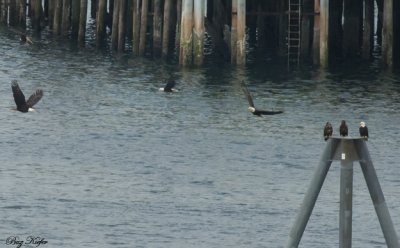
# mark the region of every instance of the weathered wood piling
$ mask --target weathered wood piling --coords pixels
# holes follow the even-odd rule
[[[372,0],[364,0],[364,11],[363,26],[364,28],[362,41],[363,39],[362,48],[362,58],[366,59],[370,59],[373,50],[374,42],[374,1]]]
[[[78,37],[78,41],[80,44],[84,44],[85,40],[86,27],[87,19],[87,10],[88,4],[87,0],[81,0],[80,4],[79,21]]]
[[[182,0],[182,6],[181,29],[180,44],[179,63],[182,65],[188,65],[192,64],[192,60],[193,54],[192,52],[193,48],[193,41],[192,37],[193,37],[192,33],[193,29],[193,11],[194,5],[193,0]]]
[[[0,0],[0,23],[29,32],[47,31],[55,36],[76,41],[83,45],[93,41],[99,49],[107,45],[119,53],[131,50],[133,56],[142,56],[167,59],[174,55],[178,57],[177,61],[183,66],[201,65],[208,59],[205,55],[205,40],[209,38],[213,52],[233,64],[245,65],[249,57],[263,56],[284,57],[288,52],[287,44],[292,44],[290,39],[299,39],[298,53],[301,60],[310,61],[325,67],[332,63],[355,58],[370,59],[377,44],[382,44],[382,62],[390,67],[400,67],[400,1],[388,0],[301,0],[300,17],[297,24],[301,32],[299,37],[288,37],[289,25],[293,25],[288,20],[294,0],[272,0],[268,1],[248,0],[57,0]],[[86,35],[88,11],[95,24],[95,39],[90,41]],[[247,55],[255,50],[253,56]]]
[[[140,33],[139,40],[139,51],[138,55],[141,56],[142,56],[145,54],[146,42],[147,24],[148,20],[148,7],[149,3],[148,0],[142,0],[141,3],[141,11],[140,16],[141,14],[140,22],[139,27],[140,25],[140,30],[139,35]]]
[[[320,58],[320,62],[321,66],[326,67],[328,66],[329,60],[329,8],[329,1],[327,0],[321,0],[320,9]]]

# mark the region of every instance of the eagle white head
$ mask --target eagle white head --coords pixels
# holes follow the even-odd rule
[[[253,113],[255,112],[255,108],[250,106],[249,108],[248,106],[248,111],[249,111]]]
[[[365,122],[360,122],[360,127],[365,127]]]

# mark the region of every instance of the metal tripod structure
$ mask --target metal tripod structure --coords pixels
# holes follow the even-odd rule
[[[365,178],[370,195],[383,232],[387,247],[392,248],[400,248],[399,241],[390,216],[380,184],[365,141],[363,138],[353,138],[332,137],[328,141],[318,166],[313,177],[309,188],[304,198],[303,203],[290,233],[288,242],[286,248],[297,248],[315,204],[318,196],[331,164],[335,160],[340,160],[341,164],[340,181],[340,205],[339,228],[339,248],[351,248],[352,234],[352,200],[353,178],[353,162],[358,161],[360,165]]]

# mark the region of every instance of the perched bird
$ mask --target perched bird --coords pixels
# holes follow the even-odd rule
[[[329,122],[327,122],[324,128],[324,138],[326,142],[329,138],[330,137],[331,137],[333,133],[333,129],[331,123]]]
[[[17,106],[17,110],[24,113],[30,111],[34,111],[34,109],[32,108],[35,104],[39,102],[43,95],[43,90],[39,89],[29,97],[27,101],[26,102],[25,97],[18,84],[16,80],[12,80],[11,87],[12,87],[13,95],[15,102]]]
[[[160,88],[159,90],[161,91],[168,92],[176,92],[179,91],[174,88],[176,83],[175,82],[174,80],[169,80],[165,86],[164,88]]]
[[[280,114],[284,112],[282,111],[269,111],[257,109],[254,104],[253,99],[251,95],[244,82],[242,82],[242,89],[245,95],[246,96],[250,106],[248,108],[249,111],[255,115],[259,116],[264,115],[271,115]]]
[[[365,122],[360,122],[359,132],[361,137],[366,138],[364,139],[368,140],[368,129],[366,125],[365,126]]]
[[[348,128],[346,124],[345,120],[342,120],[339,130],[340,132],[340,136],[344,136],[342,137],[348,136]]]

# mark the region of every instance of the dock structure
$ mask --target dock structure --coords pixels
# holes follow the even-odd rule
[[[387,247],[392,248],[400,248],[399,240],[389,213],[381,187],[364,138],[333,137],[329,139],[323,152],[320,162],[316,169],[308,190],[305,195],[303,203],[292,228],[289,235],[289,239],[286,248],[297,248],[300,242],[308,221],[310,217],[318,196],[331,165],[333,161],[340,161],[340,186],[339,239],[339,247],[344,248],[352,248],[352,217],[353,179],[353,162],[359,162],[382,230],[386,243]]]
[[[311,61],[326,68],[330,64],[353,58],[362,58],[367,60],[371,58],[374,47],[382,46],[382,62],[389,67],[400,68],[400,1],[390,0],[276,0],[265,1],[253,0],[57,0],[0,0],[0,23],[17,28],[23,32],[40,32],[45,30],[57,37],[67,38],[84,45],[87,38],[86,32],[89,16],[95,24],[95,42],[97,47],[109,46],[118,53],[131,50],[133,55],[160,58],[176,56],[182,66],[202,65],[207,58],[204,53],[206,39],[210,42],[213,52],[233,64],[242,65],[246,64],[248,52],[255,51],[255,56],[285,57],[289,60],[295,59],[295,64],[304,61]]]

